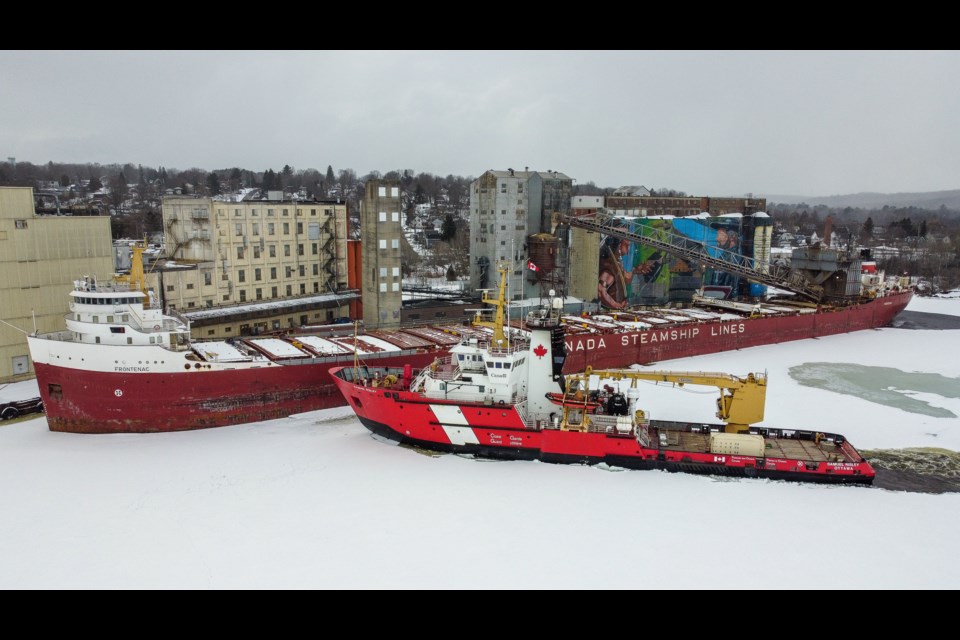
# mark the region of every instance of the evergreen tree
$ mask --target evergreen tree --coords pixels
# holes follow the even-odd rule
[[[128,196],[127,180],[125,175],[122,171],[111,180],[111,200],[119,213],[122,213],[124,203]]]
[[[925,238],[927,235],[927,224],[926,220],[922,220],[919,226],[918,234],[920,238]]]
[[[272,169],[269,169],[264,172],[261,187],[264,190],[275,190],[278,188],[278,184],[277,175]]]
[[[88,191],[93,192],[97,191],[102,189],[102,184],[98,177],[92,175],[89,182],[88,187]]]
[[[325,179],[325,184],[331,187],[335,184],[335,175],[331,165],[328,165],[326,172]]]
[[[441,240],[446,241],[452,240],[456,233],[456,226],[452,214],[448,213],[445,217],[441,227]]]
[[[213,172],[207,176],[207,184],[210,196],[221,194],[220,190],[219,177],[217,173]]]
[[[66,187],[70,185],[70,179],[68,175],[64,174],[60,176],[59,183],[61,187]]]
[[[416,219],[415,214],[415,206],[412,200],[407,200],[405,207],[405,211],[406,227],[413,227],[415,223]]]
[[[456,281],[457,275],[453,265],[450,265],[446,272],[446,281]]]
[[[869,240],[873,237],[874,229],[874,223],[872,217],[868,217],[864,223],[862,227],[861,234],[861,240],[865,242]]]

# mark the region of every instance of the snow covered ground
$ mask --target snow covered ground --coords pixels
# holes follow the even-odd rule
[[[177,434],[90,436],[48,432],[43,417],[0,427],[0,588],[348,588],[352,587],[527,588],[900,588],[960,588],[960,558],[954,550],[960,510],[959,494],[931,495],[852,487],[822,486],[523,462],[486,462],[451,455],[434,457],[373,440],[345,407],[264,423]],[[794,382],[787,369],[806,362],[850,362],[960,377],[960,331],[885,329],[663,363],[656,368],[729,371],[767,370],[770,374],[766,426],[820,427],[846,434],[858,448],[932,446],[960,450],[960,418],[937,418],[914,414]],[[704,388],[703,394],[643,386],[645,404],[656,417],[713,420],[714,391]],[[960,315],[960,299],[915,299],[910,310]],[[924,399],[960,414],[956,401],[921,392]],[[18,384],[0,391],[36,393]]]

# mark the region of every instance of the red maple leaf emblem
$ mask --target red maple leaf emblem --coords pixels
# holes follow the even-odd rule
[[[540,343],[533,351],[533,352],[538,358],[542,358],[545,354],[546,356],[547,351],[544,346]]]

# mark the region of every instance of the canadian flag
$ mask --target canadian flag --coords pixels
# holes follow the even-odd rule
[[[536,266],[533,262],[528,260],[527,268],[535,272],[539,271],[539,267]]]

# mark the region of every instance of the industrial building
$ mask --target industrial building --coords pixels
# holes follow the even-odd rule
[[[401,322],[402,291],[401,254],[401,207],[400,186],[398,181],[371,180],[366,183],[360,212],[361,222],[363,317],[365,326],[382,328],[399,327]]]
[[[107,278],[113,275],[113,254],[109,217],[40,215],[35,214],[33,189],[22,187],[0,187],[0,382],[8,382],[33,377],[33,369],[24,333],[35,331],[47,332],[64,330],[64,317],[69,311],[69,293],[74,287],[73,282],[86,275]]]
[[[644,195],[617,195],[628,193],[629,188],[621,188],[605,198],[605,202],[602,206],[620,215],[643,217],[668,215],[677,216],[690,216],[705,212],[715,215],[738,213],[749,215],[766,209],[766,198],[740,197],[678,196]]]
[[[242,200],[230,196],[213,198],[169,197],[163,199],[163,218],[167,257],[148,273],[147,282],[167,308],[180,313],[190,321],[194,338],[221,338],[310,324],[326,324],[349,315],[349,304],[360,295],[349,287],[347,260],[347,204],[334,200],[285,200],[280,192],[270,192],[268,199]]]
[[[537,234],[554,232],[558,216],[569,212],[573,181],[570,177],[555,171],[536,171],[508,169],[504,171],[488,170],[470,185],[470,283],[474,289],[491,288],[497,285],[497,261],[506,260],[513,266],[509,280],[510,298],[515,299],[538,297],[541,292],[540,282],[546,274],[526,268],[531,259],[530,238]],[[558,266],[565,263],[557,260]]]

